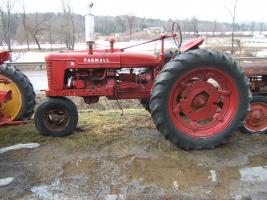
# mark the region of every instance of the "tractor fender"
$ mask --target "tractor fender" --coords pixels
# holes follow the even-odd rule
[[[196,49],[203,43],[205,38],[204,37],[200,37],[195,39],[190,40],[181,46],[180,50],[181,52],[185,52],[191,50]]]

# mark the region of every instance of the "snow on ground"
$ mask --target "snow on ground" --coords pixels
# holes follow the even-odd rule
[[[248,182],[253,182],[258,181],[262,182],[267,181],[267,166],[259,166],[255,167],[248,167],[240,169],[241,181]]]
[[[48,84],[47,75],[46,71],[24,71],[23,73],[28,77],[33,86],[35,91],[45,90],[48,89]]]
[[[265,49],[256,53],[256,57],[261,57],[262,58],[266,57],[267,59],[267,49]]]
[[[211,178],[212,182],[217,182],[217,175],[215,170],[210,170],[210,174],[212,174],[207,178]]]
[[[45,56],[49,54],[51,52],[39,52],[27,51],[29,52],[25,52],[21,53],[22,52],[16,53],[12,53],[12,61],[15,62],[45,62]]]
[[[13,177],[10,177],[6,178],[0,179],[0,187],[6,186],[10,184],[12,181],[13,183],[14,178]]]
[[[27,148],[27,149],[31,149],[36,148],[40,146],[40,144],[36,143],[29,143],[27,144],[19,144],[8,147],[0,148],[0,153],[5,153],[11,151],[22,149]]]

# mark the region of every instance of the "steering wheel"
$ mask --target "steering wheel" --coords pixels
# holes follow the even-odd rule
[[[172,33],[174,42],[178,49],[178,52],[180,52],[180,50],[182,43],[182,36],[181,29],[178,23],[177,22],[173,22],[172,27]]]

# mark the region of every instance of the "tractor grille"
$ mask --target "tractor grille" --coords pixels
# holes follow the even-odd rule
[[[53,78],[53,72],[52,68],[53,70],[52,63],[53,62],[49,61],[47,62],[46,63],[47,72],[48,82],[48,88],[51,89],[53,88],[53,82],[52,84],[53,80],[52,82]]]

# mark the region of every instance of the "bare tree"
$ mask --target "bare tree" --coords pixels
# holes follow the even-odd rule
[[[39,15],[40,14],[36,13],[28,20],[27,25],[27,30],[30,35],[34,40],[37,45],[39,50],[41,50],[41,46],[39,40],[39,34],[40,36],[42,32],[46,30],[46,24],[47,18],[45,17],[39,17]]]
[[[47,26],[48,38],[50,45],[50,50],[53,51],[54,38],[53,37],[54,33],[53,32],[53,27],[52,16],[49,16],[49,18]]]
[[[260,33],[261,35],[262,33],[264,24],[262,20],[261,20],[259,29]]]
[[[256,23],[255,22],[251,22],[250,25],[250,30],[252,37],[254,35],[255,27]]]
[[[29,39],[30,35],[29,37],[29,32],[27,22],[27,16],[26,14],[24,1],[22,1],[22,13],[20,14],[21,16],[23,29],[24,29],[26,41],[27,43],[27,49],[30,50]]]
[[[198,23],[198,19],[195,17],[194,16],[191,20],[192,28],[192,30],[195,36],[198,36],[199,34]]]
[[[235,36],[236,20],[236,12],[237,4],[238,0],[232,0],[232,6],[234,7],[230,8],[232,9],[226,8],[231,17],[232,21],[232,26],[231,41],[231,54],[234,54],[234,46]]]
[[[39,20],[39,18],[38,13],[35,13],[35,16],[33,26],[31,26],[30,31],[31,36],[32,36],[35,41],[37,45],[39,50],[41,50],[40,42],[39,42],[38,38],[38,34],[43,31],[45,30],[44,25],[44,20]]]
[[[75,34],[74,19],[71,5],[70,4],[68,1],[69,0],[61,0],[62,7],[64,19],[63,26],[64,34],[64,38],[67,50],[68,49],[74,49],[75,41]]]
[[[125,18],[126,22],[130,37],[130,41],[132,38],[132,34],[134,30],[136,18],[136,16],[132,15],[126,15]]]
[[[30,49],[29,43],[30,37],[33,39],[38,47],[39,50],[41,50],[41,46],[39,40],[39,35],[46,30],[47,23],[47,19],[46,15],[42,15],[42,17],[40,17],[38,13],[32,14],[29,16],[27,15],[25,10],[24,1],[22,1],[22,13],[20,14],[22,21],[23,28],[25,32],[26,42],[27,42],[28,50]]]
[[[0,37],[1,35],[1,40],[6,44],[9,51],[12,51],[12,29],[14,25],[12,22],[11,13],[14,6],[14,1],[10,0],[6,0],[4,3],[4,8],[0,8],[0,27],[1,32]]]
[[[215,36],[215,32],[217,31],[217,19],[215,19],[213,25],[212,35]]]

